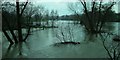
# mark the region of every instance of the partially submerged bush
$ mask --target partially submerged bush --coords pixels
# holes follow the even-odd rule
[[[69,42],[63,42],[55,43],[54,46],[57,46],[63,44],[61,45],[71,44],[76,45],[81,43],[79,42],[67,41]]]
[[[57,33],[55,35],[56,37],[60,42],[54,44],[56,47],[56,45],[60,45],[63,44],[61,45],[71,44],[76,45],[81,43],[74,40],[76,39],[73,39],[77,36],[74,36],[75,34],[74,30],[72,29],[74,29],[72,25],[71,27],[69,24],[65,27],[66,26],[60,26],[60,29],[59,29],[55,31]]]

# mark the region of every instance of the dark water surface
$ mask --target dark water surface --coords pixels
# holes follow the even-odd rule
[[[58,21],[57,23],[56,21],[56,26],[57,24],[58,28],[50,28],[42,30],[41,31],[38,27],[38,29],[33,29],[32,35],[29,36],[27,40],[27,42],[21,43],[15,45],[9,46],[9,44],[3,34],[2,43],[2,54],[3,58],[104,58],[108,57],[108,56],[104,48],[103,47],[101,40],[102,40],[101,37],[94,35],[86,34],[85,29],[84,31],[84,26],[82,26],[78,24],[76,25],[72,24],[72,20],[71,22],[65,21]],[[80,42],[80,44],[76,45],[69,44],[67,45],[54,46],[54,44],[61,41],[62,40],[61,30],[62,28],[62,30],[65,34],[65,39],[69,41],[70,40],[78,42]],[[113,23],[108,23],[108,25],[106,29],[107,30],[112,33],[114,34],[118,34],[118,23],[114,22],[116,23],[111,22]],[[110,36],[106,37],[106,40],[112,41],[112,35],[108,35]],[[72,35],[72,37],[69,33],[69,29],[71,31]],[[55,37],[58,35],[59,35],[59,38]],[[25,29],[23,29],[23,30],[25,34]],[[105,36],[106,36],[106,34],[102,34]],[[61,40],[59,40],[60,38]]]

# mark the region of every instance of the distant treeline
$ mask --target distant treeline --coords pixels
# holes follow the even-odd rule
[[[58,19],[61,20],[79,20],[80,16],[79,14],[79,16],[74,14],[70,14],[72,15],[64,15],[59,17]]]
[[[77,15],[73,14],[71,15],[67,15],[57,16],[58,18],[56,19],[61,20],[77,20],[78,21],[82,19],[81,16],[82,18],[82,13],[81,15]],[[108,20],[108,22],[120,22],[120,13],[115,13],[115,19],[113,20]],[[50,17],[49,19],[51,20],[54,19]]]

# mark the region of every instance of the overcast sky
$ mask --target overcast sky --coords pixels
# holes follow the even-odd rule
[[[79,1],[77,0],[27,0],[29,1],[33,2],[35,5],[43,5],[46,9],[51,10],[57,10],[59,15],[68,15],[73,13],[69,10],[71,9],[68,9],[68,3],[77,2]],[[116,5],[114,9],[115,9],[117,13],[118,10],[118,6]],[[111,1],[113,0],[102,0],[105,2]],[[18,0],[23,2],[24,1],[27,1],[25,0]],[[90,1],[89,2],[93,0],[86,0],[87,2]],[[13,0],[11,1],[15,1],[17,0]],[[9,1],[11,0],[6,0]],[[115,0],[118,1],[120,0]]]
[[[67,5],[69,3],[65,2],[58,2],[60,3],[56,2],[43,2],[39,3],[35,3],[36,5],[38,5],[36,4],[44,6],[46,9],[51,10],[57,10],[59,15],[62,15],[71,14],[71,13],[68,8]]]

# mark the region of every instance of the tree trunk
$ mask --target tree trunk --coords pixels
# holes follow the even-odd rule
[[[11,44],[13,44],[14,43],[5,30],[3,30],[3,32],[7,39],[10,43]]]
[[[18,43],[17,38],[14,33],[14,30],[9,29],[12,35],[15,42],[16,43]]]
[[[16,2],[16,6],[17,18],[17,22],[18,32],[18,36],[19,42],[22,42],[23,41],[22,32],[21,23],[20,19],[20,15],[19,11],[20,13],[19,2],[20,1]]]
[[[14,29],[11,29],[10,25],[7,19],[5,19],[6,23],[6,25],[7,25],[9,30],[12,35],[13,39],[14,39],[15,43],[18,43],[17,38],[14,33]],[[5,30],[2,31],[5,32]],[[9,36],[9,35],[8,34],[8,36]]]

